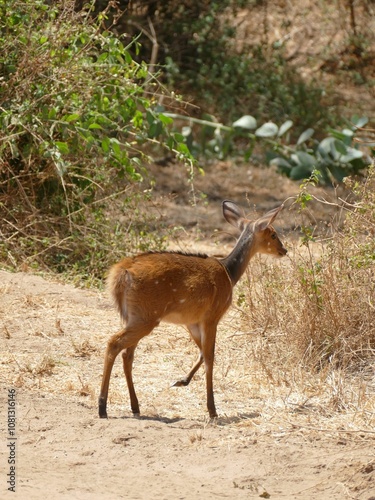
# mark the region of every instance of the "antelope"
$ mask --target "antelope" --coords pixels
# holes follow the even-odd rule
[[[205,364],[207,406],[210,418],[217,417],[213,389],[213,371],[215,342],[218,323],[231,305],[233,289],[243,274],[251,258],[257,253],[261,253],[281,257],[287,253],[276,232],[271,225],[283,207],[282,205],[272,210],[254,222],[246,218],[243,210],[231,201],[225,200],[222,204],[223,215],[227,222],[239,229],[241,233],[233,249],[226,258],[219,259],[205,255],[173,252],[145,253],[130,257],[126,257],[111,267],[107,280],[108,288],[126,325],[121,330],[110,338],[106,349],[102,382],[99,400],[99,416],[107,419],[107,401],[109,384],[112,368],[117,355],[122,351],[123,367],[129,393],[132,413],[138,417],[140,413],[139,404],[133,384],[132,371],[134,353],[139,341],[150,333],[162,321],[186,326],[192,338],[199,348],[199,357],[188,374],[173,384],[173,386],[187,386],[201,365]]]

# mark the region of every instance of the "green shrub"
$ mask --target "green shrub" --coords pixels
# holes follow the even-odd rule
[[[113,251],[108,253],[108,244],[115,246],[114,235],[120,240],[122,253],[135,245],[131,236],[134,226],[142,228],[147,224],[130,199],[130,193],[139,191],[140,184],[147,173],[145,166],[151,148],[161,146],[159,135],[164,132],[166,146],[181,156],[188,155],[187,147],[169,133],[167,126],[171,120],[156,111],[148,72],[145,64],[135,62],[123,41],[102,28],[105,11],[94,21],[87,14],[74,12],[74,1],[48,5],[40,0],[29,2],[0,2],[0,42],[2,46],[0,57],[0,191],[1,229],[3,236],[2,258],[9,264],[32,263],[64,272],[76,266],[85,267],[87,273],[101,276]],[[111,218],[107,207],[108,201],[114,220],[124,212],[130,214],[123,230]],[[121,196],[114,208],[116,196],[119,192]]]

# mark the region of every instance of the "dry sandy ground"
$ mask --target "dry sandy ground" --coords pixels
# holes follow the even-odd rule
[[[40,499],[46,496],[50,498],[156,499],[161,500],[235,498],[340,499],[347,498],[369,500],[375,498],[375,434],[371,428],[357,424],[356,415],[334,415],[284,394],[281,388],[263,385],[252,373],[251,361],[242,349],[239,312],[235,309],[225,318],[219,330],[215,374],[215,388],[219,419],[210,423],[206,416],[203,369],[187,388],[170,388],[171,383],[189,368],[196,355],[195,348],[181,328],[171,326],[160,328],[142,342],[136,353],[135,380],[143,416],[138,419],[131,417],[121,362],[117,360],[111,382],[108,420],[98,419],[96,403],[101,377],[103,352],[108,338],[120,323],[104,292],[82,290],[29,274],[0,271],[0,355],[1,453],[0,498]],[[7,491],[8,457],[7,399],[9,389],[16,389],[16,494]]]

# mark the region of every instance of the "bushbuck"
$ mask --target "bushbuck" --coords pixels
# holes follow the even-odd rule
[[[198,369],[204,362],[206,379],[207,407],[211,418],[217,417],[213,389],[213,372],[215,341],[218,323],[231,304],[232,300],[233,288],[242,276],[251,258],[258,252],[279,257],[285,256],[287,252],[271,224],[282,209],[283,205],[270,211],[255,221],[248,220],[241,208],[231,201],[225,200],[222,204],[224,219],[239,229],[241,233],[233,249],[226,258],[219,259],[205,255],[174,252],[152,252],[124,258],[110,269],[108,277],[108,287],[125,325],[121,330],[110,338],[106,349],[103,376],[99,400],[99,417],[107,418],[107,400],[110,377],[114,361],[122,350],[123,366],[130,397],[131,409],[134,415],[139,415],[140,410],[132,378],[132,368],[135,350],[139,341],[163,321],[186,326],[199,349],[198,359],[188,374],[176,382],[173,386],[187,386]]]

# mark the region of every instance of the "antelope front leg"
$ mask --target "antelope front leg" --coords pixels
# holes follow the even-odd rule
[[[215,347],[216,329],[216,325],[214,326],[206,326],[202,341],[202,351],[205,365],[206,375],[207,406],[209,414],[211,418],[216,418],[217,414],[214,400],[213,383],[213,375],[214,355]]]
[[[198,324],[192,324],[187,326],[192,338],[195,342],[199,349],[200,353],[196,362],[193,366],[189,373],[184,377],[176,381],[171,387],[187,386],[203,362],[202,346],[201,333],[203,330],[203,325]]]

